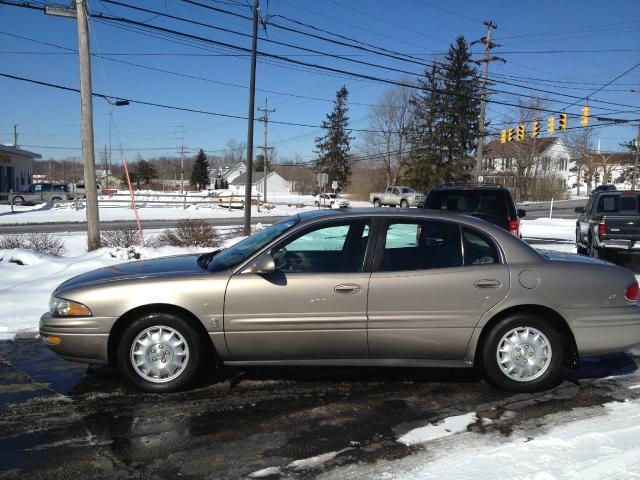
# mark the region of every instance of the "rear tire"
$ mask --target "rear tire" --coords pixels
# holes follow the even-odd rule
[[[378,199],[374,199],[373,204],[374,207],[377,208],[381,207],[381,204],[379,200]]]
[[[317,201],[316,200],[314,204],[315,206],[316,207],[320,207],[320,203]]]
[[[603,252],[599,248],[594,246],[593,238],[589,243],[588,253],[587,251],[588,256],[595,259],[599,259],[603,258]]]
[[[588,255],[588,249],[580,245],[580,237],[578,231],[576,231],[576,248],[577,254],[582,255]]]
[[[132,322],[123,333],[119,341],[116,357],[116,366],[127,382],[137,389],[154,393],[166,393],[181,390],[190,386],[196,379],[204,362],[205,349],[205,340],[200,332],[180,316],[169,313],[158,312],[144,315]]]
[[[13,197],[13,204],[19,206],[23,205],[25,202],[23,197],[21,196],[17,196]]]
[[[54,204],[62,201],[62,198],[60,197],[55,197],[51,198],[51,203],[55,203]]]
[[[556,385],[560,379],[565,349],[565,340],[561,333],[545,319],[537,314],[513,314],[499,321],[489,332],[482,345],[482,359],[487,380],[496,387],[513,392],[533,392],[545,390]]]

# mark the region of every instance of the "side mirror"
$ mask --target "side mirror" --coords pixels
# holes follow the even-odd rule
[[[585,213],[585,207],[575,207],[574,212],[577,213]]]
[[[250,266],[242,272],[244,273],[265,274],[274,273],[276,269],[274,260],[272,256],[268,253],[264,253],[257,258]]]
[[[523,209],[519,209],[518,208],[517,213],[518,218],[524,218],[526,215],[526,211]]]

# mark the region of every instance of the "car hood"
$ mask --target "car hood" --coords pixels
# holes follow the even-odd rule
[[[546,258],[551,261],[561,261],[594,264],[607,265],[611,265],[611,263],[600,259],[597,259],[576,254],[576,253],[556,251],[550,250],[538,249],[539,252]]]
[[[202,275],[209,273],[198,265],[198,255],[182,255],[137,261],[118,264],[94,270],[72,278],[59,285],[55,292],[56,294],[74,289],[112,282],[119,281],[149,278],[184,276],[201,274]]]

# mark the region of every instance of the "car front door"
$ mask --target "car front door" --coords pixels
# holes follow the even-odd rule
[[[484,314],[506,296],[509,288],[509,273],[494,242],[482,232],[451,222],[418,219],[389,221],[385,230],[381,234],[369,287],[368,322],[368,338],[371,358],[416,358],[440,360],[458,360],[463,357],[476,324]]]
[[[224,325],[226,342],[233,360],[299,360],[367,358],[366,308],[370,269],[365,267],[365,259],[371,226],[368,220],[343,220],[311,226],[293,234],[271,249],[277,270],[271,274],[239,273],[232,276],[228,284],[225,298]]]

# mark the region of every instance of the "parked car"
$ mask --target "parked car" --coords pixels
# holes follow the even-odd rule
[[[314,205],[317,207],[342,208],[345,208],[349,206],[349,201],[337,194],[333,193],[322,193],[314,196]]]
[[[640,226],[639,191],[627,190],[601,189],[592,193],[585,207],[576,207],[575,212],[581,214],[576,223],[576,247],[578,253],[596,258],[603,257],[609,251],[628,252],[640,250]]]
[[[370,200],[374,207],[388,206],[405,208],[414,207],[422,207],[425,197],[423,194],[418,193],[410,187],[402,186],[390,186],[382,193],[370,193]]]
[[[67,280],[52,293],[49,312],[40,319],[40,335],[45,344],[63,358],[85,362],[113,364],[132,385],[150,392],[170,392],[190,385],[207,359],[215,359],[219,365],[310,365],[464,367],[481,366],[492,384],[513,391],[535,391],[556,384],[563,366],[577,367],[579,356],[622,351],[640,342],[639,286],[632,271],[607,263],[575,255],[545,256],[501,228],[472,217],[421,210],[356,209],[340,211],[318,210],[302,213],[267,228],[222,251],[125,263],[95,270]]]
[[[69,183],[69,190],[73,196],[73,198],[85,198],[85,183]],[[97,193],[99,196],[102,192],[102,187],[98,184],[96,184]]]
[[[50,202],[55,203],[71,199],[70,198],[66,184],[61,184],[49,182],[43,182],[41,183],[35,183],[28,185],[18,192],[13,195],[12,200],[14,205],[20,205],[35,204],[45,202]]]
[[[517,237],[521,237],[520,226],[520,219],[526,215],[526,211],[517,208],[510,191],[501,186],[458,184],[452,184],[433,188],[428,192],[425,203],[424,208],[438,211],[468,214],[483,219],[508,231]]]

